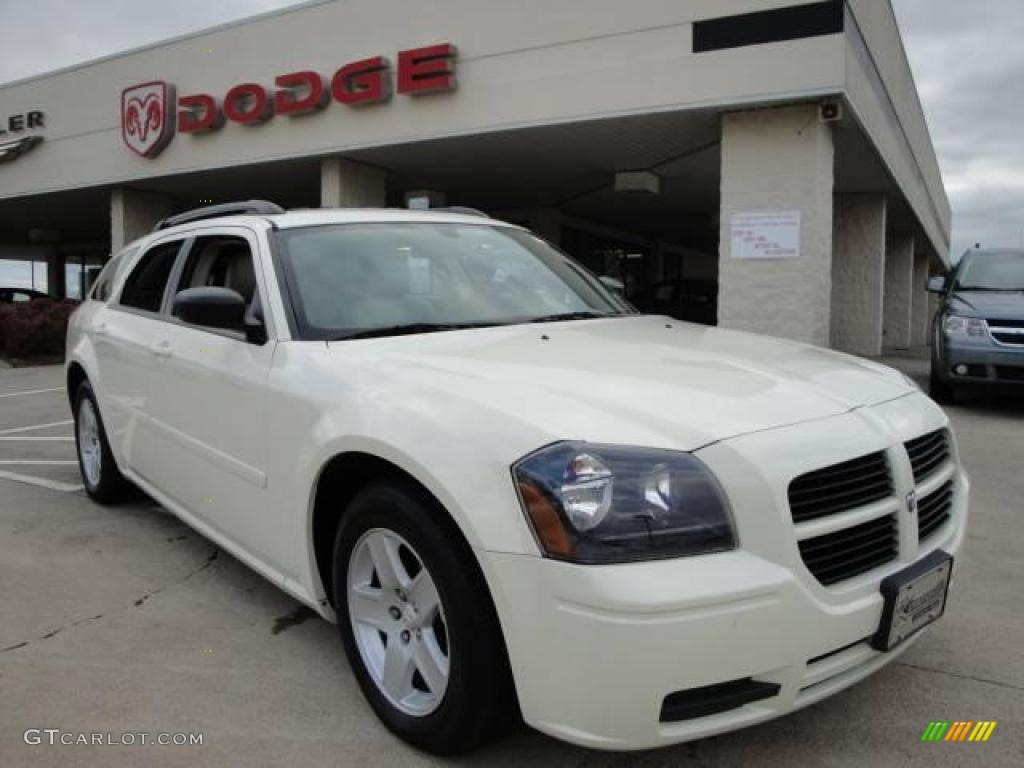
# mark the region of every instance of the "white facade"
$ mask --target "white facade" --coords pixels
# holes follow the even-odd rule
[[[832,195],[863,192],[885,197],[890,211],[882,236],[913,237],[917,255],[939,268],[949,252],[950,209],[890,3],[873,0],[801,3],[788,0],[645,0],[624,5],[613,0],[553,4],[539,0],[506,3],[453,0],[412,8],[402,2],[314,2],[21,82],[0,86],[0,116],[43,112],[45,125],[7,134],[44,139],[0,168],[0,245],[29,244],[32,231],[56,232],[64,250],[84,244],[106,251],[141,233],[166,212],[241,197],[262,197],[298,206],[400,204],[410,189],[435,189],[453,204],[476,205],[541,227],[555,240],[573,219],[584,262],[593,267],[638,242],[645,251],[642,268],[623,263],[622,272],[640,286],[694,273],[718,275],[721,323],[827,344],[837,331],[830,327],[833,297],[846,288],[833,285]],[[390,100],[353,107],[333,99],[321,110],[297,116],[278,115],[250,126],[231,121],[205,134],[175,133],[160,153],[145,158],[127,148],[122,136],[122,91],[146,82],[172,85],[177,98],[206,93],[221,101],[234,85],[256,83],[273,96],[275,77],[309,69],[329,80],[342,65],[376,56],[389,59]],[[786,210],[794,206],[802,212],[799,259],[738,263],[731,255],[727,233],[734,212]],[[454,45],[455,89],[417,95],[398,92],[399,53],[441,43]],[[613,191],[616,171],[647,170],[661,177],[660,194],[630,197]],[[794,38],[744,44],[767,28],[753,12],[790,12]],[[686,250],[707,255],[667,269],[660,254]],[[819,108],[824,101],[840,106],[840,120],[822,123]],[[869,267],[885,275],[884,253]],[[856,349],[880,348],[873,337]],[[881,335],[881,320],[868,331]]]

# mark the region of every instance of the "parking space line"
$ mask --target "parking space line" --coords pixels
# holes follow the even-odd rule
[[[56,388],[51,388],[8,393],[0,394],[0,398],[6,398],[39,394],[64,391],[65,387],[54,387]]]
[[[76,439],[72,436],[16,436],[0,435],[0,441],[18,442],[37,441],[72,442]]]
[[[0,460],[0,465],[39,465],[46,466],[69,465],[77,465],[78,462],[73,460]]]
[[[7,435],[40,430],[48,428],[73,424],[73,420],[69,419],[50,423],[28,426],[11,428],[0,430],[0,435]]]
[[[4,479],[63,492],[76,492],[84,489],[84,485],[66,483],[0,470],[0,479]]]

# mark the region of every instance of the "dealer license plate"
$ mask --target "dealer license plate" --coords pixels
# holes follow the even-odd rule
[[[883,614],[878,632],[871,643],[877,650],[889,651],[940,617],[944,611],[953,562],[953,557],[943,551],[935,551],[925,558],[900,572],[886,578],[880,587],[884,600]]]

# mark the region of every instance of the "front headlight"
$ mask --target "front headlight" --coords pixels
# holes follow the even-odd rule
[[[690,454],[660,450],[570,442],[555,444],[528,456],[513,467],[513,474],[525,512],[544,551],[549,557],[583,563],[611,563],[684,556],[734,549],[737,542],[726,496],[706,466]]]
[[[980,318],[971,318],[950,314],[945,317],[943,327],[946,334],[954,336],[967,336],[982,337],[986,335],[987,329],[987,324],[985,320]]]

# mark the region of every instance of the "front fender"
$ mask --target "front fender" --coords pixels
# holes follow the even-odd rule
[[[538,556],[539,551],[518,500],[510,468],[520,458],[552,440],[549,435],[528,420],[499,405],[462,398],[452,390],[421,379],[411,384],[408,376],[394,376],[380,364],[366,365],[357,360],[328,357],[319,346],[307,343],[279,344],[268,380],[267,418],[269,503],[286,515],[296,557],[290,568],[317,599],[322,598],[317,567],[313,525],[317,485],[325,468],[334,457],[353,452],[368,454],[392,464],[416,480],[444,506],[479,559],[486,550]]]
[[[363,430],[342,429],[352,412],[346,408],[343,413],[326,413],[313,430],[316,448],[304,470],[304,484],[308,489],[306,530],[310,533],[317,485],[324,468],[336,456],[352,452],[365,453],[393,464],[426,488],[448,511],[473,549],[538,554],[537,547],[523,515],[513,485],[510,468],[518,456],[509,458],[505,446],[489,445],[465,432],[452,431],[441,414],[431,418],[421,411],[391,410],[385,420],[402,426],[398,430],[370,417],[363,425]]]

